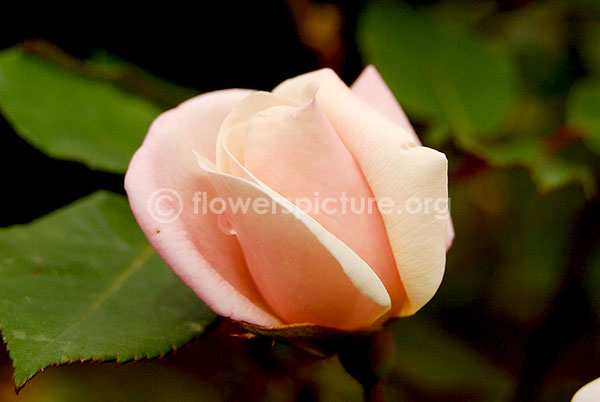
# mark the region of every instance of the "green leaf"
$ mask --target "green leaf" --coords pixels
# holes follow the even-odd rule
[[[160,113],[160,109],[145,100],[126,93],[107,83],[91,80],[66,71],[58,66],[26,54],[17,49],[10,49],[0,53],[0,109],[17,132],[33,145],[53,157],[83,162],[90,167],[119,173],[125,171],[132,156],[141,143],[153,119]]]
[[[567,121],[572,125],[581,131],[586,146],[592,151],[600,156],[600,80],[589,79],[578,84],[571,91],[567,100]]]
[[[434,125],[426,128],[424,132],[421,135],[423,144],[434,148],[438,148],[442,146],[450,137],[450,127],[443,125]]]
[[[517,166],[525,167],[529,172],[534,183],[540,193],[545,194],[555,191],[572,183],[580,184],[585,195],[589,198],[593,196],[597,190],[592,167],[580,162],[574,162],[555,155],[547,155],[543,152],[541,139],[533,137],[525,137],[520,139],[515,139],[492,145],[473,144],[470,151],[482,158],[492,166],[503,168]]]
[[[463,141],[468,142],[475,138],[489,138],[501,125],[514,104],[513,68],[509,58],[486,43],[466,34],[444,31],[434,24],[425,20],[408,7],[392,2],[377,2],[373,1],[364,10],[358,31],[359,43],[367,61],[376,65],[400,102],[408,113],[424,119],[433,118],[436,125],[450,126]]]
[[[470,150],[480,157],[484,158],[488,163],[498,167],[508,167],[518,165],[528,166],[535,163],[542,157],[541,141],[537,138],[533,137],[525,137],[514,139],[489,146],[476,145]]]
[[[66,208],[53,213],[33,223],[0,230],[0,327],[15,368],[15,382],[19,388],[39,371],[50,365],[89,360],[116,360],[120,362],[163,355],[202,333],[215,316],[165,265],[147,242],[131,214],[127,202],[123,197],[103,192],[99,192]]]
[[[531,173],[533,180],[540,192],[547,193],[560,188],[570,183],[580,183],[586,196],[591,197],[596,193],[596,185],[592,168],[582,164],[578,164],[557,158],[543,158],[533,165]]]
[[[415,388],[423,391],[424,395],[450,396],[452,400],[487,401],[509,401],[514,389],[514,381],[502,370],[494,365],[469,346],[456,339],[433,324],[420,318],[410,318],[395,323],[391,328],[397,342],[397,352],[398,358],[397,369],[392,377],[392,381],[396,380],[401,388],[403,384],[409,383]],[[386,382],[393,386],[394,382]]]

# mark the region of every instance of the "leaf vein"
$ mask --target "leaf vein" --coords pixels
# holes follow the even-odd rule
[[[90,307],[65,329],[55,336],[40,349],[38,353],[41,353],[46,350],[60,338],[86,320],[100,308],[112,294],[116,293],[123,284],[138,270],[142,267],[147,260],[154,254],[154,250],[150,245],[146,245],[139,254],[137,254],[125,268],[110,284],[107,288],[99,294],[96,300]]]

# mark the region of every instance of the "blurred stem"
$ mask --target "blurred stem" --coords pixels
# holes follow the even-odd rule
[[[394,366],[395,362],[396,349],[395,340],[392,334],[385,327],[381,330],[360,336],[351,337],[341,340],[339,347],[338,354],[340,361],[348,373],[352,375],[362,385],[365,402],[384,402],[383,396],[384,382]]]
[[[372,386],[368,386],[363,383],[364,399],[365,402],[385,402],[383,394],[384,386],[384,379],[382,379]]]
[[[27,40],[19,43],[25,52],[55,64],[64,69],[89,79],[111,83],[123,90],[146,99],[165,109],[171,108],[185,100],[197,95],[197,91],[189,88],[185,88],[159,78],[132,64],[120,61],[104,65],[90,60],[82,61],[70,55],[52,43],[42,40]]]

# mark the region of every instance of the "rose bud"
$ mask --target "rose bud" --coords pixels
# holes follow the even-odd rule
[[[285,81],[271,92],[231,89],[202,94],[157,117],[131,162],[124,182],[133,213],[151,244],[174,272],[216,313],[255,327],[322,327],[342,331],[362,331],[375,328],[396,317],[411,315],[427,303],[438,289],[444,272],[446,251],[454,235],[449,221],[447,191],[447,160],[442,153],[421,145],[401,108],[375,68],[370,65],[349,89],[332,70],[323,69]]]

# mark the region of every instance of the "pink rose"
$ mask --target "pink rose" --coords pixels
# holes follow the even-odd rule
[[[231,89],[202,94],[159,116],[152,125],[140,149],[134,154],[124,182],[133,212],[151,244],[176,274],[215,312],[232,319],[263,326],[303,323],[344,330],[358,330],[381,324],[391,318],[413,314],[432,298],[443,277],[446,251],[454,236],[447,212],[447,162],[443,153],[421,146],[404,113],[374,67],[367,67],[350,89],[331,70],[323,69],[285,81],[271,92]],[[381,202],[380,208],[366,208],[373,199]],[[250,206],[245,211],[235,210],[235,204]]]

